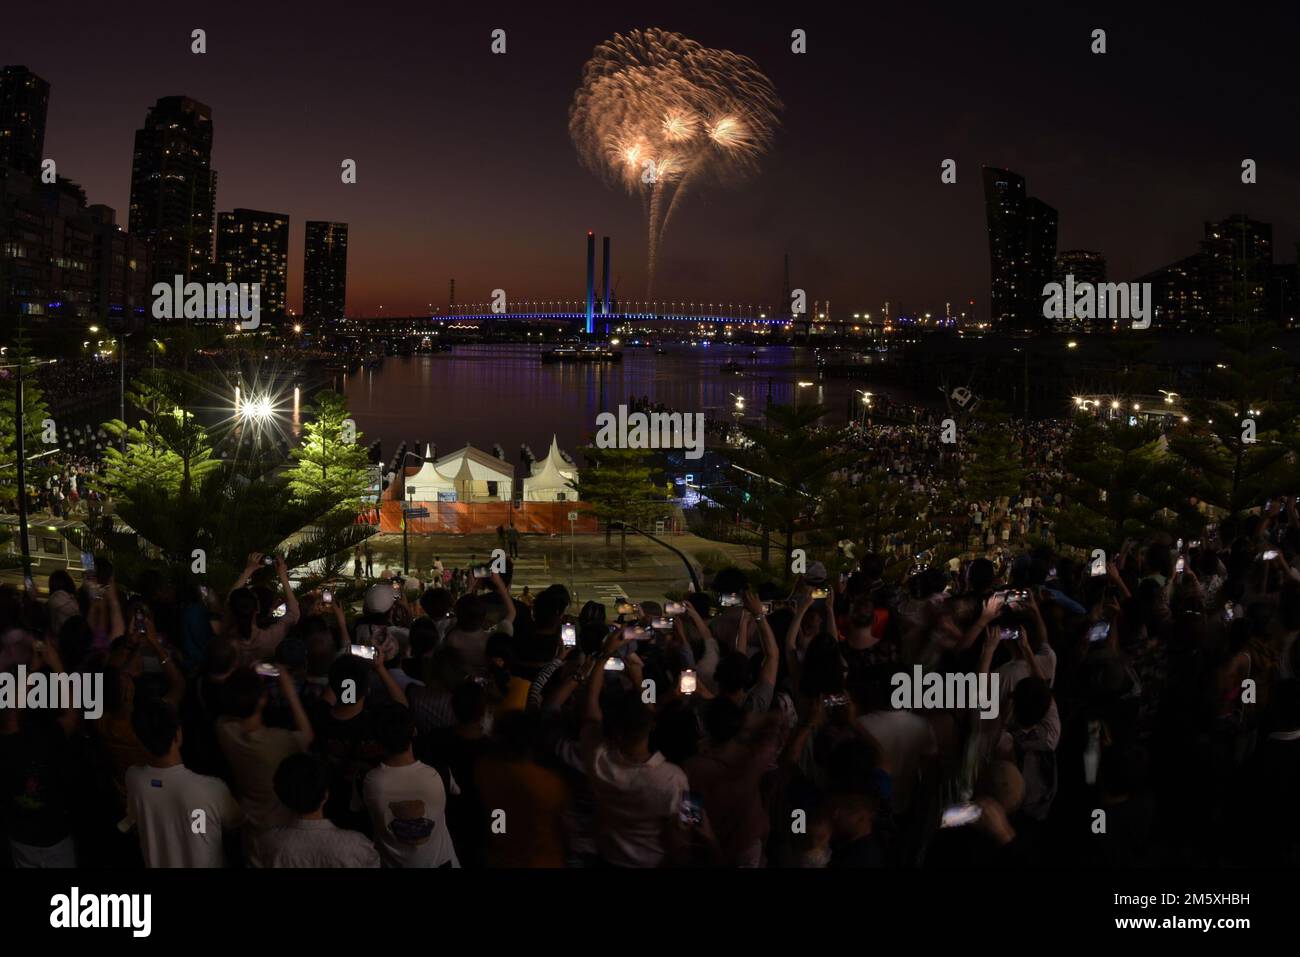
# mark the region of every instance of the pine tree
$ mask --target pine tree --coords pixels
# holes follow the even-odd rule
[[[776,533],[784,539],[784,574],[789,575],[796,534],[815,534],[822,528],[822,498],[832,473],[844,457],[837,451],[838,432],[816,427],[827,411],[823,405],[788,406],[768,405],[765,423],[742,426],[743,445],[730,453],[732,463],[744,471],[733,491],[718,495],[719,501],[745,517],[756,530],[764,567],[770,562],[771,537]]]
[[[581,472],[577,481],[569,483],[605,526],[607,537],[615,524],[620,526],[620,569],[627,572],[626,550],[627,524],[638,527],[648,520],[663,513],[666,499],[664,489],[653,480],[653,452],[643,449],[607,448],[587,447],[583,451],[587,467]]]
[[[974,421],[979,427],[971,430],[973,434],[970,442],[972,459],[966,467],[967,493],[971,501],[995,501],[1002,497],[1012,497],[1020,492],[1024,481],[1023,452],[1021,443],[1014,430],[1009,418],[994,401],[983,404],[974,416]]]
[[[365,448],[360,444],[361,434],[347,428],[348,410],[345,397],[331,391],[325,391],[316,396],[313,421],[305,423],[301,444],[290,453],[295,461],[286,474],[290,491],[295,501],[302,503],[323,498],[336,503],[331,510],[357,512],[369,485],[367,470],[369,459]]]
[[[1189,428],[1179,430],[1169,439],[1169,447],[1184,465],[1184,487],[1198,498],[1233,518],[1279,494],[1294,494],[1297,482],[1296,453],[1300,444],[1295,425],[1294,372],[1285,354],[1273,342],[1274,332],[1261,324],[1242,323],[1220,329],[1224,361],[1207,374],[1207,392],[1215,398],[1195,400],[1188,404],[1194,421]]]
[[[1089,551],[1099,548],[1110,554],[1116,552],[1126,537],[1142,538],[1168,525],[1162,518],[1163,510],[1172,503],[1167,499],[1170,482],[1158,427],[1101,422],[1085,413],[1078,415],[1063,462],[1067,474],[1071,477],[1065,491],[1066,503],[1055,513],[1057,541]]]

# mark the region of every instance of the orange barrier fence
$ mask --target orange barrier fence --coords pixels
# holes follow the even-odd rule
[[[572,526],[577,532],[594,533],[599,530],[595,515],[580,502],[524,502],[518,510],[508,502],[465,503],[423,502],[416,500],[411,507],[416,510],[426,509],[429,515],[408,517],[408,532],[412,534],[430,533],[459,534],[495,531],[498,526],[508,527],[512,523],[522,533],[566,533],[570,531],[569,513],[577,511],[579,516]],[[399,534],[402,530],[402,502],[388,500],[380,503],[380,532]]]

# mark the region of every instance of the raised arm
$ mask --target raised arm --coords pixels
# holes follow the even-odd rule
[[[279,680],[285,698],[291,711],[296,729],[303,738],[303,744],[304,750],[308,749],[314,739],[314,731],[299,697],[291,675],[287,669],[280,669]]]

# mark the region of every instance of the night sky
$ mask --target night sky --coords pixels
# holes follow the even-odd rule
[[[1126,279],[1196,251],[1203,221],[1241,211],[1274,224],[1276,259],[1293,262],[1300,233],[1300,176],[1295,108],[1297,15],[1221,3],[1209,14],[1176,6],[1163,15],[1071,5],[1063,13],[1028,4],[904,5],[904,10],[851,12],[836,4],[788,3],[765,12],[753,4],[213,4],[210,12],[177,12],[176,3],[13,5],[4,13],[0,63],[24,64],[52,84],[45,153],[126,225],[133,135],[158,96],[188,94],[213,108],[218,211],[243,206],[291,215],[289,304],[300,309],[303,224],[309,217],[350,223],[349,314],[403,314],[446,305],[448,278],[456,277],[458,301],[483,301],[499,286],[513,299],[580,297],[586,229],[612,236],[619,296],[632,301],[644,294],[645,226],[639,202],[603,184],[580,165],[566,129],[568,106],[592,47],[619,30],[656,26],[754,58],[784,101],[783,123],[760,176],[738,190],[695,193],[675,214],[662,251],[657,293],[663,299],[769,303],[780,295],[782,253],[791,256],[793,283],[843,313],[876,309],[888,297],[899,309],[942,311],[944,302],[976,298],[978,314],[987,314],[988,255],[979,167],[1008,166],[1028,178],[1028,190],[1060,210],[1059,248],[1097,248],[1109,258],[1111,279]],[[1241,159],[1259,162],[1258,185],[1240,183]],[[490,31],[507,30],[508,54],[489,53]],[[1107,29],[1108,54],[1090,54],[1090,32]],[[208,30],[207,55],[189,52],[194,27]],[[940,184],[940,161],[958,162],[958,184]],[[344,157],[358,160],[358,184],[339,181]],[[790,52],[790,30],[808,31],[808,53]]]

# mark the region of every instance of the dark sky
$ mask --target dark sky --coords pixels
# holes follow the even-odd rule
[[[987,312],[988,258],[979,167],[984,164],[1013,168],[1060,213],[1060,247],[1101,249],[1114,279],[1128,278],[1195,251],[1203,221],[1241,211],[1274,223],[1276,258],[1293,262],[1300,231],[1295,14],[1219,3],[1208,13],[1179,6],[1162,15],[1078,5],[904,4],[891,11],[841,9],[843,4],[660,3],[548,4],[318,3],[211,4],[79,4],[16,4],[6,11],[0,63],[23,63],[52,83],[45,154],[126,222],[133,133],[157,97],[184,93],[213,108],[219,210],[243,205],[291,215],[290,303],[300,307],[303,221],[314,217],[350,223],[349,313],[406,313],[446,304],[448,277],[456,277],[458,301],[482,301],[498,286],[512,299],[581,296],[585,230],[612,234],[618,291],[629,301],[645,290],[645,225],[638,201],[604,185],[579,165],[567,131],[567,108],[593,46],[617,31],[656,25],[751,57],[769,75],[784,103],[783,124],[759,177],[737,190],[702,192],[684,199],[665,240],[657,290],[663,299],[767,303],[781,292],[781,254],[790,253],[794,282],[841,313],[876,309],[888,297],[898,308],[935,311],[972,297]],[[489,33],[496,26],[507,30],[508,54],[491,56]],[[958,184],[940,184],[940,162],[949,156],[958,162]],[[207,29],[208,54],[190,53],[190,30]],[[1259,184],[1240,183],[1241,160],[1259,162]],[[1090,54],[1090,32],[1107,29],[1108,54]],[[358,160],[358,184],[339,182],[344,157]],[[808,32],[808,53],[790,52],[790,31]]]

